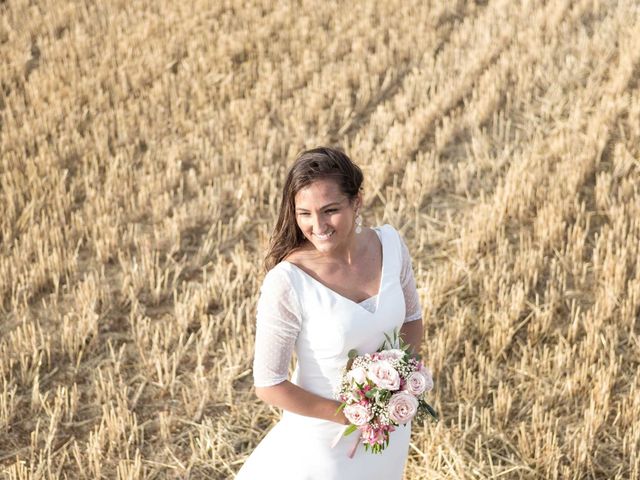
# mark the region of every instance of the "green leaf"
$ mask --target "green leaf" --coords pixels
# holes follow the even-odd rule
[[[431,416],[437,421],[439,420],[438,414],[437,413],[429,404],[425,402],[425,407]]]
[[[385,339],[386,339],[381,348],[382,350],[386,349],[387,344],[391,345],[391,339],[387,333],[385,331],[384,333]]]
[[[358,427],[357,426],[352,424],[353,425],[349,425],[349,426],[345,431],[343,435],[346,436],[347,436],[357,430]]]
[[[379,399],[384,402],[386,402],[388,398],[392,395],[391,391],[390,391],[386,389],[381,389],[383,390],[379,390]]]
[[[358,351],[355,349],[350,349],[348,353],[348,357],[349,359],[353,359],[358,356]]]

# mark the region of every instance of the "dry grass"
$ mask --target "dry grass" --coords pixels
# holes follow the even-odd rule
[[[414,429],[406,477],[411,479],[504,478],[640,479],[640,10],[633,0],[609,1],[371,2],[203,2],[79,2],[10,0],[0,3],[0,316],[0,468],[6,479],[94,478],[231,478],[279,413],[256,400],[250,384],[255,305],[262,277],[261,260],[276,213],[284,170],[299,150],[321,144],[341,144],[366,173],[366,224],[392,223],[403,232],[412,252],[424,311],[426,355],[437,379],[433,401],[443,421]]]

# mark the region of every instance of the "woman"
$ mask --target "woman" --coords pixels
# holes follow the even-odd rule
[[[357,440],[357,432],[340,439],[340,433],[349,422],[341,411],[336,413],[339,402],[333,398],[350,350],[355,349],[360,353],[374,352],[384,342],[384,335],[398,328],[405,341],[418,352],[423,332],[420,307],[408,251],[397,231],[388,225],[371,229],[362,227],[362,172],[343,152],[329,148],[317,148],[302,153],[291,167],[285,183],[279,215],[265,263],[268,271],[263,282],[257,308],[257,322],[253,373],[257,396],[262,400],[284,410],[282,418],[259,444],[238,473],[237,480],[271,479],[304,480],[401,480],[408,450],[411,425],[399,426],[391,434],[388,447],[380,454],[370,454],[359,445],[352,459],[347,454]],[[290,360],[294,348],[298,361],[291,380],[287,379]]]

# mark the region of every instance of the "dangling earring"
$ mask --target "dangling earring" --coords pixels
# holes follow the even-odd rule
[[[358,213],[355,220],[356,224],[355,232],[356,234],[360,234],[362,230],[362,218],[361,214]]]

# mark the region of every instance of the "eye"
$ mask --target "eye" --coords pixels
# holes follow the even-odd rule
[[[326,210],[326,213],[334,213],[338,211],[338,209],[330,209]]]
[[[301,216],[307,216],[310,214],[307,212],[298,212],[298,215]]]

